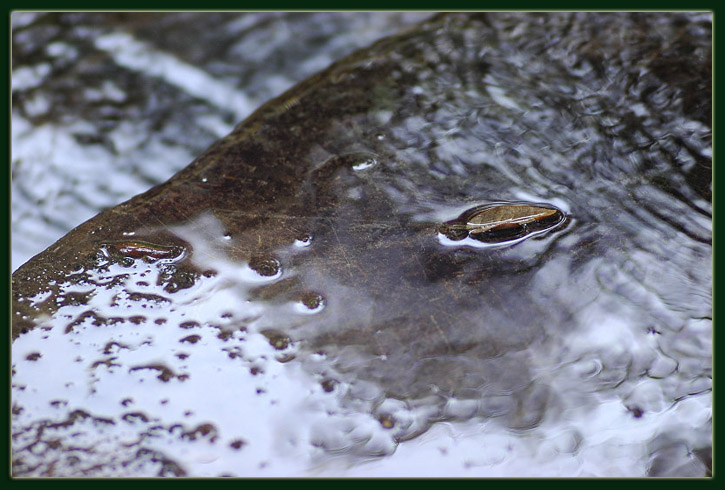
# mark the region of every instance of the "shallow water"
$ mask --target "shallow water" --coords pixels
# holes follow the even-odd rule
[[[694,81],[660,77],[660,59],[691,73],[709,62],[709,17],[701,15],[494,14],[487,17],[445,16],[349,60],[264,109],[168,184],[84,226],[15,274],[13,369],[13,466],[15,475],[81,475],[608,476],[705,476],[711,455],[711,210],[709,94],[692,101],[680,90]],[[564,221],[535,233],[485,243],[470,237],[455,241],[439,233],[441,226],[481,206],[504,202],[538,203],[562,210]],[[197,64],[207,58],[189,53],[187,58]]]
[[[12,94],[12,267],[13,271],[86,219],[169,178],[266,101],[356,49],[431,16],[425,13],[359,13],[351,14],[251,13],[221,14],[166,13],[20,13],[13,13]]]

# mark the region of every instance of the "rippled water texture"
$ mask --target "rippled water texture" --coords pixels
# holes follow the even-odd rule
[[[158,182],[200,155],[170,180],[85,222],[16,271],[13,277],[13,471],[14,475],[369,476],[706,476],[710,473],[712,436],[711,18],[709,14],[515,14],[443,15],[406,30],[401,25],[426,18],[393,14],[103,15],[17,16],[13,33],[13,218],[16,261],[32,254],[29,244],[122,199]],[[202,154],[202,149],[267,98],[340,57],[339,61],[266,104]],[[354,48],[388,33],[398,33],[344,58]],[[298,26],[303,34],[293,35],[280,26]],[[96,89],[99,103],[87,102]]]
[[[359,47],[431,16],[424,13],[303,14],[299,13],[20,13],[12,16],[12,193],[12,265],[13,271],[83,221],[171,177],[263,103]]]

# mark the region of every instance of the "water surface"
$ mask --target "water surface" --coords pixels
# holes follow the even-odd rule
[[[712,262],[711,232],[710,17],[699,14],[492,14],[441,16],[344,59],[266,105],[168,181],[82,225],[14,273],[13,374],[13,466],[15,475],[366,476],[706,476],[711,456]],[[532,233],[499,234],[487,241],[443,235],[441,226],[461,219],[474,224],[482,208],[525,203],[557,210],[561,219]],[[96,46],[114,44],[102,35]]]

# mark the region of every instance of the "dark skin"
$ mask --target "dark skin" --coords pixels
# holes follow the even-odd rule
[[[644,355],[653,341],[680,339],[683,315],[707,321],[711,167],[709,153],[711,39],[705,26],[687,20],[683,14],[446,14],[347,57],[265,105],[170,180],[85,222],[16,271],[12,280],[12,335],[19,360],[13,367],[16,397],[13,408],[14,474],[114,475],[104,452],[96,453],[98,427],[115,423],[131,436],[99,445],[127,457],[130,472],[149,455],[137,447],[161,432],[181,443],[212,441],[244,452],[249,441],[244,429],[258,420],[235,419],[233,432],[214,421],[160,425],[155,418],[165,406],[136,400],[134,383],[113,394],[130,412],[111,420],[68,395],[68,414],[42,411],[45,393],[37,391],[27,364],[49,362],[54,340],[84,342],[88,353],[51,365],[86,393],[96,368],[124,380],[145,376],[162,403],[174,404],[172,384],[188,393],[189,380],[200,381],[211,390],[224,390],[209,364],[228,362],[230,375],[251,393],[264,392],[242,376],[247,369],[257,382],[271,363],[297,363],[314,380],[302,388],[317,389],[345,409],[368,410],[394,442],[414,438],[436,421],[481,421],[529,437],[542,420],[555,424],[568,408],[588,410],[607,397],[619,401],[656,366]],[[199,319],[181,293],[213,290],[228,279],[237,309],[231,314],[220,308]],[[159,339],[149,360],[137,365],[121,335],[152,343],[157,328],[179,339],[173,346]],[[707,376],[707,353],[679,364],[676,375],[688,380]],[[184,475],[184,457],[152,453],[160,474]],[[627,334],[626,340],[589,338],[591,327],[612,320]],[[424,414],[411,426],[378,402],[392,400]],[[247,350],[252,341],[268,342],[272,351],[267,363],[258,363]],[[648,408],[621,404],[635,418],[648,419]],[[580,369],[589,358],[601,361],[601,372]],[[708,447],[690,449],[710,466]],[[203,369],[186,361],[203,352]],[[465,410],[449,408],[450,400],[465,402]],[[125,416],[149,421],[123,426]],[[609,342],[623,349],[610,356]]]
[[[168,181],[82,224],[13,273],[13,339],[37,325],[36,319],[57,309],[55,298],[63,281],[84,281],[84,273],[110,260],[133,259],[159,265],[171,257],[181,257],[163,285],[169,293],[216,273],[195,264],[193,247],[172,229],[209,213],[232,239],[223,253],[271,277],[279,266],[298,272],[301,281],[258,293],[267,300],[318,291],[330,302],[356,301],[329,286],[340,283],[375,299],[373,321],[338,317],[333,324],[289,326],[289,336],[306,340],[311,349],[336,349],[347,344],[388,360],[360,375],[388,382],[390,391],[404,396],[424,394],[432,380],[452,392],[472,391],[482,381],[467,378],[490,359],[523,350],[554,324],[565,330],[568,304],[553,304],[529,286],[540,268],[562,252],[582,263],[605,254],[627,253],[631,237],[597,207],[597,202],[579,191],[600,181],[587,170],[612,161],[613,188],[633,175],[630,169],[615,166],[646,145],[629,139],[639,127],[612,136],[610,127],[576,111],[575,97],[559,102],[559,112],[537,127],[511,125],[522,114],[496,102],[483,80],[517,80],[511,96],[527,90],[531,97],[518,102],[531,113],[539,103],[566,96],[525,77],[513,77],[505,56],[478,57],[482,47],[498,36],[505,39],[518,19],[501,16],[439,16],[418,29],[392,37],[348,57],[268,103]],[[516,154],[516,147],[542,148],[550,144],[546,158],[564,162],[541,181],[524,179],[519,187],[535,189],[539,195],[572,199],[575,225],[559,211],[537,215],[536,206],[523,213],[524,220],[470,217],[465,213],[493,202],[517,200],[507,176],[492,165],[498,150],[513,168],[537,168],[542,163]],[[550,231],[519,246],[479,250],[467,246],[441,247],[435,235],[442,229],[493,244],[527,236],[532,231]],[[597,85],[608,76],[595,69],[582,80],[557,62],[546,66],[553,86]],[[579,51],[595,68],[611,64],[617,36],[611,36],[597,49]],[[587,130],[607,136],[584,151],[560,136]],[[276,256],[305,236],[313,236],[309,253]],[[659,170],[655,180],[643,165],[637,182],[669,190]],[[587,230],[567,252],[557,249],[558,237]],[[481,45],[448,52],[446,44],[460,45],[462,32]],[[23,299],[51,290],[51,298],[36,308]],[[628,86],[610,86],[606,95],[626,97]],[[685,171],[685,181],[701,182],[697,166]],[[651,59],[638,51],[621,69]],[[404,70],[393,54],[402,52],[413,68]],[[684,200],[707,191],[695,186],[684,191]],[[531,50],[525,38],[515,38],[521,50]],[[465,227],[449,225],[467,215]],[[525,364],[516,375],[527,380]],[[435,214],[429,210],[447,206],[449,210]],[[689,104],[682,110],[695,112],[697,104]],[[608,155],[623,146],[622,155]]]

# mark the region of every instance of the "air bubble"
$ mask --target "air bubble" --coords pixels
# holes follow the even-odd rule
[[[352,170],[356,172],[366,170],[375,166],[379,163],[375,158],[370,157],[363,160],[356,164],[352,164]]]
[[[295,239],[294,244],[296,247],[303,248],[310,246],[314,237],[310,234],[307,234]]]
[[[284,350],[290,345],[291,341],[290,337],[284,333],[277,330],[266,330],[261,332],[267,339],[272,347],[276,350]]]
[[[258,256],[250,258],[249,262],[249,267],[260,276],[267,278],[274,278],[281,275],[281,264],[276,258],[268,256]]]
[[[302,313],[317,313],[323,310],[325,306],[325,299],[320,293],[309,291],[301,294],[298,299],[297,310]]]

